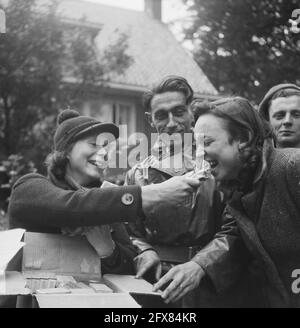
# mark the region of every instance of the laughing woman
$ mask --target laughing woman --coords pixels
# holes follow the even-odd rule
[[[84,234],[103,260],[102,265],[103,273],[135,274],[134,258],[137,255],[122,222],[133,221],[144,217],[144,213],[148,213],[159,201],[167,201],[172,206],[182,200],[193,191],[192,185],[198,186],[198,180],[187,178],[177,179],[160,185],[143,187],[129,186],[100,188],[108,152],[106,144],[98,144],[100,134],[109,133],[116,139],[119,135],[118,127],[110,123],[102,123],[91,117],[81,116],[78,112],[71,110],[65,110],[58,117],[58,125],[54,137],[54,152],[48,157],[48,178],[38,174],[28,174],[17,181],[13,188],[9,206],[10,228],[22,228],[34,232]],[[151,262],[153,266],[159,264],[159,257],[151,250],[147,257]]]
[[[244,251],[235,261],[248,260],[245,272],[242,277],[243,283],[240,287],[246,288],[247,292],[244,296],[245,306],[264,307],[300,307],[300,294],[293,293],[292,287],[294,270],[300,268],[300,150],[294,149],[277,149],[273,147],[272,133],[268,124],[262,120],[258,113],[246,99],[237,97],[219,100],[198,109],[198,118],[195,128],[195,133],[203,133],[205,137],[205,158],[211,165],[212,173],[226,196],[227,206],[224,213],[224,220],[235,219],[237,226],[237,232],[246,247]],[[199,281],[205,276],[213,276],[218,270],[218,254],[214,246],[215,240],[198,253],[196,261],[199,266],[200,275],[195,275]],[[185,276],[181,271],[181,275],[175,276],[178,281],[176,285],[185,287],[188,293],[188,281],[180,278]],[[164,297],[169,299],[176,295],[176,291],[170,289]],[[167,282],[163,277],[156,287],[160,288],[161,284]],[[220,284],[233,277],[224,275],[224,280]],[[218,235],[227,233],[225,224],[223,230]],[[201,291],[198,287],[195,295],[200,295]]]
[[[84,223],[89,221],[88,216],[92,219],[93,214],[88,214],[88,207],[92,209],[97,201],[97,194],[93,195],[93,188],[99,188],[103,177],[104,159],[107,155],[107,148],[99,146],[97,138],[100,133],[109,133],[118,138],[119,130],[114,124],[104,124],[88,117],[80,116],[78,112],[71,110],[65,110],[58,117],[57,121],[58,125],[54,138],[54,151],[47,157],[48,179],[38,174],[27,175],[19,180],[14,187],[9,210],[11,227],[21,227],[33,232],[60,233],[71,235],[85,235],[102,259],[102,271],[112,273],[123,273],[134,274],[133,258],[137,255],[130,241],[122,223],[114,223],[110,225],[94,226]]]

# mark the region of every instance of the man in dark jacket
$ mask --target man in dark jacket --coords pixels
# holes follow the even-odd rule
[[[276,135],[277,148],[300,148],[300,87],[294,84],[280,84],[271,88],[264,97],[259,107],[259,111],[266,120],[269,121]]]

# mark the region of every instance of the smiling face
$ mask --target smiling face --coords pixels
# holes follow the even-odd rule
[[[296,95],[295,96],[285,97],[280,97],[273,100],[270,107],[269,111],[269,115],[270,123],[274,129],[277,139],[279,148],[283,148],[290,147],[300,148],[300,97]]]
[[[107,157],[107,149],[98,143],[97,135],[89,137],[77,141],[68,155],[69,162],[67,166],[67,174],[71,176],[74,180],[82,186],[87,186],[90,184],[95,183],[99,181],[103,178],[103,172],[104,166],[99,165],[99,158],[104,159]]]
[[[156,128],[156,129],[159,134],[166,133],[170,135],[177,133],[181,134],[183,138],[184,133],[190,133],[191,131],[193,120],[193,116],[191,112],[186,104],[186,99],[183,93],[179,92],[175,92],[165,92],[160,94],[156,94],[153,98],[151,102],[151,118],[150,118],[152,126]]]
[[[238,141],[231,140],[230,136],[226,128],[226,122],[222,119],[210,114],[206,114],[199,117],[194,130],[196,134],[204,133],[204,146],[205,154],[204,159],[210,163],[212,169],[212,173],[217,181],[233,180],[237,178],[242,167],[242,164],[239,155],[239,150],[240,142]]]

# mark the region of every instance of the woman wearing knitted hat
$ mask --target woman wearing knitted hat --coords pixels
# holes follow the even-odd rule
[[[72,110],[65,110],[58,117],[58,124],[54,137],[54,151],[47,158],[48,178],[38,174],[30,174],[19,179],[14,186],[10,200],[9,209],[10,226],[22,228],[34,232],[84,234],[103,259],[102,268],[104,272],[133,274],[135,270],[133,258],[137,255],[124,227],[120,222],[124,222],[143,219],[158,201],[166,201],[172,206],[179,204],[199,185],[199,181],[193,178],[185,177],[157,185],[140,188],[136,186],[112,187],[99,188],[101,184],[103,170],[106,166],[108,151],[105,144],[99,144],[99,135],[108,134],[115,140],[119,135],[118,127],[110,123],[102,123],[92,117],[82,116],[77,112]],[[147,254],[151,261],[150,267],[159,267],[159,259],[155,252],[151,251],[151,256]]]

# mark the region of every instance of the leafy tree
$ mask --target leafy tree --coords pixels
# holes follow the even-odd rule
[[[219,91],[229,94],[238,94],[249,98],[258,103],[264,94],[271,86],[283,82],[299,83],[300,69],[300,58],[299,54],[300,44],[300,34],[291,32],[291,16],[294,9],[300,8],[299,0],[184,0],[191,14],[191,22],[185,31],[185,39],[193,43],[195,58],[209,78]]]
[[[126,54],[127,44],[127,39],[126,35],[121,34],[111,46],[101,51],[102,57],[100,61],[100,54],[94,44],[94,38],[100,32],[100,28],[93,26],[82,19],[75,24],[59,16],[58,11],[58,1],[52,0],[45,1],[35,0],[10,0],[6,6],[2,6],[5,10],[7,22],[7,29],[6,34],[0,34],[0,153],[7,155],[21,152],[37,162],[43,161],[46,153],[50,150],[51,138],[58,109],[78,105],[82,99],[87,98],[91,89],[97,87],[97,91],[108,69],[112,71],[122,72],[131,64],[131,58]]]

